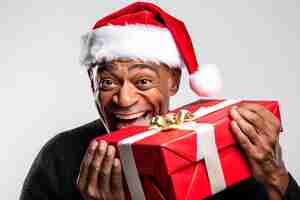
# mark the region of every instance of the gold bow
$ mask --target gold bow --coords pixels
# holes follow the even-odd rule
[[[176,128],[174,129],[179,128],[180,124],[190,121],[193,119],[193,114],[187,110],[180,110],[179,112],[175,113],[169,113],[163,116],[156,116],[151,119],[150,123],[150,127],[153,128],[158,128],[164,131],[165,130]]]

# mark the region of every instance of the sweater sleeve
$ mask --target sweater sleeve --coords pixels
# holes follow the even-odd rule
[[[289,181],[287,189],[283,197],[284,200],[296,200],[300,199],[300,188],[296,181],[291,175],[289,172]]]
[[[43,147],[34,161],[28,174],[24,182],[20,197],[20,200],[42,200],[59,199],[59,182],[57,176],[55,164],[55,159],[52,152],[47,145]]]

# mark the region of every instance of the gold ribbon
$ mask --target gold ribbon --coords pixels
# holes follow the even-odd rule
[[[169,113],[163,116],[159,116],[159,115],[152,118],[150,122],[150,128],[157,128],[163,131],[171,129],[178,129],[180,126],[181,125],[186,122],[192,121],[194,118],[193,114],[187,110],[180,110],[179,112],[175,113]]]

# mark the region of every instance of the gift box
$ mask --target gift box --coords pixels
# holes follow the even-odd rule
[[[203,199],[217,193],[252,176],[247,161],[235,139],[231,132],[229,111],[232,106],[242,103],[254,103],[259,104],[265,107],[280,119],[279,107],[277,101],[231,100],[201,100],[172,111],[167,117],[163,118],[158,117],[154,119],[154,125],[148,127],[142,126],[137,126],[120,129],[112,133],[96,138],[97,141],[106,140],[108,143],[113,144],[117,147],[124,173],[127,186],[132,200],[140,200],[144,199],[151,200],[188,200]]]

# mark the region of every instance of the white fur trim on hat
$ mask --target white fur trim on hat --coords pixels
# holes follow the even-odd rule
[[[170,66],[181,66],[182,63],[181,58],[174,40],[170,32],[165,28],[158,27],[151,25],[135,24],[133,25],[127,25],[123,26],[117,25],[109,25],[98,28],[82,36],[82,43],[81,47],[80,64],[88,66],[94,62],[109,61],[120,58],[140,59],[146,61],[162,62]]]
[[[216,65],[212,64],[207,64],[205,65],[201,65],[201,68],[192,74],[190,74],[190,86],[194,92],[200,96],[211,96],[215,95],[220,91],[222,87],[222,83],[221,76],[219,70]]]

